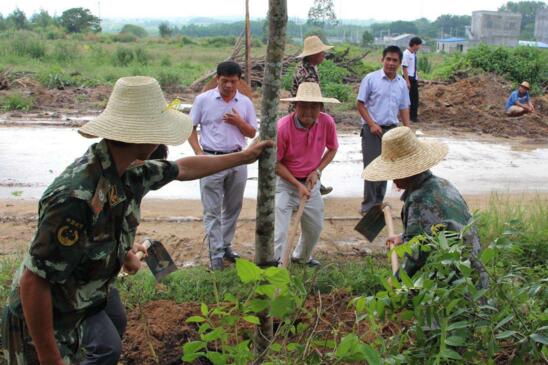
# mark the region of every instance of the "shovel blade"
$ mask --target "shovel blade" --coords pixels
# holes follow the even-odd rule
[[[177,268],[171,257],[161,242],[155,240],[151,240],[151,244],[147,251],[148,251],[148,255],[145,260],[149,268],[156,279],[159,283],[164,277],[177,270]]]
[[[354,229],[363,235],[369,242],[373,242],[373,241],[384,227],[386,223],[385,224],[384,214],[382,208],[382,204],[378,204],[380,205],[373,206],[362,218],[355,227]]]

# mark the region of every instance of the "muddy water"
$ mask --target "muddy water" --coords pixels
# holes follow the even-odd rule
[[[504,143],[482,142],[466,139],[444,138],[421,136],[422,139],[441,140],[449,145],[449,153],[445,160],[433,169],[436,174],[450,180],[464,193],[470,194],[496,191],[523,192],[548,191],[548,145],[525,149]],[[56,176],[61,173],[65,166],[84,153],[88,146],[96,141],[83,138],[73,128],[41,127],[0,127],[0,199],[10,198],[37,199]],[[340,150],[333,163],[325,170],[322,180],[324,185],[333,186],[335,191],[329,196],[342,197],[358,197],[362,194],[360,138],[354,134],[340,134]],[[150,193],[149,197],[164,198],[199,199],[199,182],[173,182],[159,191]],[[257,181],[257,168],[256,164],[249,167],[249,179],[245,195],[250,198],[256,197]],[[173,159],[193,155],[190,146],[186,143],[181,146],[171,148],[169,158]],[[399,193],[389,186],[389,194],[396,197]]]

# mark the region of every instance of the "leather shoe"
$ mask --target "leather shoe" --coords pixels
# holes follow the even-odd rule
[[[309,266],[310,267],[317,267],[321,265],[321,263],[317,260],[312,258],[307,261],[306,264],[303,260],[296,258],[292,257],[291,260],[292,263],[301,264],[305,264]]]
[[[332,192],[333,191],[333,187],[328,187],[321,185],[320,188],[320,194],[322,195],[326,195]]]
[[[228,261],[235,262],[236,259],[241,257],[237,252],[233,251],[231,247],[226,247],[228,248],[225,248],[224,258],[228,260]]]

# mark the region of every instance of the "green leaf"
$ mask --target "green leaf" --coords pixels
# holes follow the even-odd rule
[[[443,358],[455,360],[462,360],[462,356],[454,350],[448,349],[447,348],[440,352],[440,356]]]
[[[400,318],[403,320],[409,320],[413,318],[414,316],[414,312],[410,310],[405,310],[400,314]]]
[[[509,331],[504,331],[495,336],[496,339],[505,339],[510,337],[517,333],[518,332],[511,330],[507,330]]]
[[[231,293],[226,293],[224,296],[224,300],[227,302],[232,303],[234,304],[238,302],[238,299]]]
[[[361,348],[365,356],[365,360],[367,361],[368,365],[382,365],[382,360],[380,356],[376,350],[374,348],[367,344],[363,344],[362,348]]]
[[[272,316],[279,318],[282,318],[288,314],[293,310],[293,301],[291,297],[285,296],[280,296],[272,301],[270,311]]]
[[[494,329],[496,330],[500,328],[510,321],[514,318],[514,315],[510,315],[499,321],[499,322],[495,327]]]
[[[458,322],[452,323],[448,326],[447,331],[452,331],[452,330],[465,328],[471,325],[470,324],[468,321],[462,321]]]
[[[459,347],[464,346],[465,342],[465,338],[458,336],[451,336],[447,338],[446,337],[445,342],[447,345]]]
[[[548,346],[548,337],[537,333],[534,333],[529,336],[534,342],[543,343],[541,344]]]
[[[256,288],[256,293],[260,295],[264,295],[271,299],[273,299],[276,293],[277,288],[273,285],[261,285]]]
[[[206,356],[209,361],[210,361],[215,365],[223,365],[227,363],[227,356],[217,352],[209,352],[204,356]]]
[[[209,342],[217,340],[222,337],[225,333],[224,329],[220,328],[216,328],[210,332],[201,336],[203,341]]]
[[[204,317],[208,317],[207,316],[209,312],[207,305],[205,303],[201,303],[201,312]]]
[[[280,343],[274,343],[270,345],[270,349],[274,352],[280,352],[282,348]]]
[[[244,316],[243,319],[244,320],[248,322],[253,324],[258,325],[260,324],[260,321],[258,317],[250,315],[246,316]]]
[[[352,349],[357,347],[356,346],[360,343],[359,338],[354,334],[352,333],[347,335],[342,338],[340,343],[335,354],[337,358],[342,360],[346,358],[352,351]]]
[[[290,278],[289,271],[285,268],[269,267],[264,273],[266,278],[271,284],[275,285],[280,288],[287,286],[290,282]]]
[[[287,346],[287,350],[291,352],[295,351],[303,347],[298,343],[289,343]]]
[[[254,299],[249,302],[249,304],[245,306],[244,311],[246,313],[259,313],[263,311],[269,307],[270,303],[270,301],[265,299]]]
[[[253,263],[247,260],[243,259],[236,259],[236,270],[240,280],[244,283],[256,282],[260,280],[263,270]]]
[[[206,347],[206,343],[205,343],[201,341],[193,341],[186,343],[183,347],[183,360],[187,362],[192,362],[194,361],[205,354],[206,353],[199,351]]]
[[[413,283],[409,276],[408,275],[405,270],[400,270],[399,272],[400,278],[405,285],[409,288],[411,288],[413,287]]]
[[[487,265],[494,257],[496,252],[494,248],[486,248],[482,253],[480,259],[483,264]]]
[[[189,323],[198,323],[205,322],[206,320],[204,317],[200,316],[192,316],[188,318],[187,318],[186,322]]]

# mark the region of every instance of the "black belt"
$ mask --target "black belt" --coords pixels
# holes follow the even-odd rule
[[[223,155],[238,152],[242,151],[241,150],[241,148],[238,148],[238,149],[231,151],[226,151],[228,152],[222,151],[215,151],[211,150],[203,149],[203,153],[204,152],[208,154],[217,155]]]
[[[306,183],[307,179],[308,178],[296,178],[298,181],[304,184]]]
[[[384,130],[389,130],[394,128],[398,126],[397,124],[394,124],[390,125],[381,125],[380,127]]]

